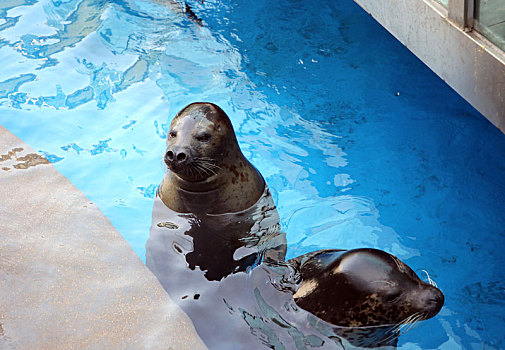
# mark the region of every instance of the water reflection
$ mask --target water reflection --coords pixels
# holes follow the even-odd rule
[[[250,344],[244,348],[254,348],[266,341],[270,344],[275,344],[276,332],[267,324],[262,323],[258,317],[252,293],[260,295],[263,290],[273,288],[265,269],[255,269],[261,262],[266,261],[276,264],[284,261],[286,246],[285,235],[280,232],[279,217],[270,192],[266,186],[264,193],[254,206],[242,212],[232,214],[210,215],[181,214],[173,211],[163,204],[159,197],[155,198],[150,235],[146,245],[146,264],[158,278],[173,300],[180,305],[193,321],[199,334],[211,348],[232,348],[238,344]],[[250,328],[257,330],[253,334]]]
[[[179,260],[185,259],[187,267],[192,270],[199,269],[207,281],[218,281],[234,273],[247,271],[265,258],[277,262],[283,262],[285,257],[286,245],[285,235],[280,233],[279,217],[269,190],[265,188],[263,195],[254,206],[242,212],[230,214],[201,215],[177,213],[169,208],[157,197],[153,209],[153,216],[149,239],[147,243],[146,264],[162,276],[174,263],[167,258]],[[170,280],[163,277],[159,280]]]
[[[4,0],[0,5],[0,19],[3,19],[3,23],[0,23],[0,31],[15,26],[19,20],[19,16],[12,17],[7,15],[8,11],[19,6],[24,6],[36,4],[37,0]],[[0,43],[0,47],[2,46]]]
[[[36,21],[47,16],[47,21],[41,25],[43,32],[53,32],[47,35],[25,30],[19,32],[19,27],[8,31],[24,16],[8,17],[6,11],[24,5],[34,5],[35,1],[7,1],[0,6],[0,15],[6,22],[0,25],[0,32],[3,31],[1,42],[11,47],[24,58],[38,63],[36,70],[43,70],[61,65],[64,51],[74,50],[78,52],[76,59],[77,64],[76,71],[79,75],[89,77],[89,82],[86,86],[69,91],[56,84],[57,94],[53,95],[18,92],[20,86],[36,79],[35,74],[23,74],[0,82],[0,103],[8,103],[11,107],[18,108],[25,106],[46,106],[58,109],[73,109],[88,102],[95,100],[99,109],[104,109],[110,101],[114,101],[114,95],[137,83],[142,82],[149,78],[158,83],[163,90],[168,88],[166,81],[159,80],[159,76],[168,75],[169,80],[185,78],[173,71],[193,62],[179,58],[171,47],[170,53],[164,53],[171,42],[186,41],[183,37],[191,37],[194,30],[198,30],[199,26],[182,26],[184,21],[190,20],[199,24],[199,20],[189,7],[174,1],[147,2],[141,1],[75,0],[63,1],[48,1],[32,13]],[[124,67],[125,58],[130,61]],[[199,75],[204,79],[209,75]],[[191,81],[196,81],[192,75]]]
[[[374,347],[397,344],[398,330],[391,326],[359,327],[340,327],[329,324],[297,306],[292,297],[302,282],[298,264],[291,261],[285,262],[286,238],[280,229],[279,217],[270,192],[266,186],[263,194],[256,204],[247,210],[238,213],[211,215],[207,214],[177,213],[170,209],[157,197],[154,203],[150,235],[146,245],[146,264],[157,277],[170,296],[191,318],[198,333],[211,349],[235,349],[239,343],[242,348],[255,349],[263,346],[275,349],[306,349],[311,348],[326,349],[364,347]]]
[[[146,245],[146,264],[158,278],[173,300],[180,305],[191,318],[199,334],[210,348],[223,349],[235,349],[239,343],[242,348],[260,348],[264,346],[277,349],[293,348],[300,349],[313,348],[330,348],[316,331],[300,328],[296,319],[307,317],[307,313],[297,307],[291,299],[296,277],[292,270],[283,264],[286,250],[285,235],[280,232],[279,219],[270,191],[266,188],[262,196],[254,206],[240,213],[197,217],[193,214],[178,214],[166,207],[160,199],[156,198],[153,209],[153,217],[149,240]]]

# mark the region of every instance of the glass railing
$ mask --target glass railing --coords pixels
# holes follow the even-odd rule
[[[488,39],[503,50],[505,50],[505,0],[475,0],[475,29],[482,34]]]

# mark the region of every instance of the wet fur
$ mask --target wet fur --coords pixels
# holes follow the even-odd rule
[[[167,151],[175,149],[185,150],[189,156],[189,161],[182,166],[177,166],[166,162],[169,168],[159,188],[158,193],[164,204],[173,210],[180,213],[194,213],[217,214],[237,212],[244,210],[250,207],[259,199],[265,187],[264,180],[260,174],[243,155],[240,149],[231,123],[226,113],[217,106],[210,103],[193,103],[181,110],[172,121],[167,138]],[[197,140],[203,134],[207,134],[211,137],[204,142]]]
[[[403,326],[434,316],[440,309],[444,301],[443,295],[434,285],[422,282],[411,269],[397,258],[385,252],[374,249],[357,249],[349,251],[337,250],[326,250],[312,253],[287,261],[299,271],[301,282],[294,296],[297,305],[329,323],[342,327],[354,327],[387,326],[399,331]]]

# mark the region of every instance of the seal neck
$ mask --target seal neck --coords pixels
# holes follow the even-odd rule
[[[169,171],[168,175],[170,179],[181,191],[189,193],[200,193],[213,192],[217,190],[219,186],[219,173],[211,176],[202,181],[189,181],[182,178],[175,173],[171,171]]]

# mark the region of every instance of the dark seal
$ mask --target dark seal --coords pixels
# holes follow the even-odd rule
[[[334,332],[356,346],[372,347],[386,345],[395,345],[397,338],[403,330],[415,322],[428,319],[436,315],[444,305],[444,296],[431,280],[427,283],[421,280],[412,269],[396,257],[381,250],[365,248],[350,250],[326,250],[310,253],[288,261],[298,273],[301,281],[293,297],[297,305],[329,323],[338,327],[333,328]]]

